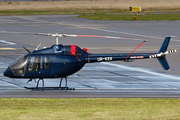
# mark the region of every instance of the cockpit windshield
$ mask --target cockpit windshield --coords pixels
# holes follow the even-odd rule
[[[23,75],[25,73],[28,62],[29,55],[28,54],[24,54],[26,55],[23,55],[19,57],[14,61],[16,62],[14,62],[9,66],[12,72],[16,75]]]

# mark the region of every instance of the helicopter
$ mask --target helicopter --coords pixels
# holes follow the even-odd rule
[[[61,78],[59,86],[59,89],[61,89],[61,84],[63,79],[65,78],[65,87],[66,91],[68,89],[67,84],[67,78],[68,76],[73,74],[80,70],[87,63],[102,62],[115,61],[124,61],[128,62],[128,61],[140,59],[157,58],[164,70],[166,70],[170,69],[170,68],[166,59],[166,54],[177,52],[177,50],[173,50],[167,51],[167,50],[171,37],[166,37],[158,53],[132,53],[140,46],[147,41],[143,41],[140,45],[130,53],[126,53],[106,54],[93,54],[89,53],[87,48],[85,48],[81,49],[81,48],[75,45],[66,45],[58,44],[58,37],[94,37],[113,38],[118,39],[118,37],[103,36],[83,35],[75,35],[57,34],[59,33],[54,34],[38,33],[34,33],[37,35],[53,36],[56,37],[56,44],[55,44],[50,47],[37,50],[40,45],[32,52],[27,49],[28,48],[22,47],[29,53],[19,56],[14,62],[10,64],[6,70],[4,72],[4,76],[11,78],[19,78],[30,79],[26,82],[32,81],[34,79],[38,79],[37,86],[34,88],[38,89],[39,81],[42,80],[42,87],[44,90],[44,79],[47,78]]]

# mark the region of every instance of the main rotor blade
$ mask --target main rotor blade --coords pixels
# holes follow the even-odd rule
[[[121,37],[108,36],[104,36],[90,35],[70,35],[64,34],[65,37],[90,37],[103,38],[115,39],[119,39],[130,40],[134,40],[143,41],[140,39],[127,38]]]
[[[93,35],[76,35],[66,34],[62,34],[54,33],[56,34],[48,33],[40,33],[26,32],[14,32],[1,30],[0,33],[5,33],[20,34],[24,34],[39,35],[46,36],[61,37],[89,37],[100,38],[115,39],[130,40],[141,41],[145,41],[141,39],[128,38],[122,37],[107,36],[103,36]]]
[[[0,34],[1,33],[5,34],[3,33],[8,34],[33,34],[29,32],[16,32],[10,31],[0,30]]]
[[[29,53],[31,53],[31,51],[30,51],[26,48],[23,46],[24,49]]]
[[[75,35],[65,34],[61,34],[55,33],[57,34],[45,33],[34,33],[37,35],[53,36],[56,37],[88,37],[101,38],[114,39],[130,40],[143,41],[145,40],[139,39],[130,38],[120,37],[109,36],[105,36],[91,35]]]

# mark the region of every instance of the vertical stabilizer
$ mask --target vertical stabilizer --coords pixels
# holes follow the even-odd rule
[[[166,59],[167,58],[158,58],[159,63],[160,63],[164,70],[166,70],[170,69],[170,68]]]
[[[169,43],[171,37],[166,37],[159,51],[159,53],[162,52],[164,53],[164,51],[165,53],[168,47]]]
[[[165,57],[165,54],[164,56],[157,58],[164,70],[166,70],[170,69],[170,68],[167,61]],[[159,53],[165,53],[168,47],[169,43],[171,37],[166,37],[159,51]]]

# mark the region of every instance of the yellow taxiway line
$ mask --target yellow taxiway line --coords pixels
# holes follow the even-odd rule
[[[16,50],[16,48],[0,48],[0,50]]]

